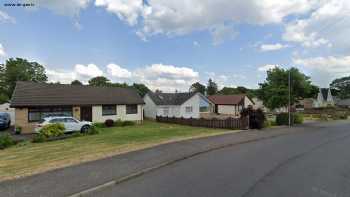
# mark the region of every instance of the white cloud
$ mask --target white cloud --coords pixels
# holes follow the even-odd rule
[[[3,57],[7,56],[6,55],[5,49],[4,48],[2,44],[0,42],[0,58]]]
[[[15,18],[14,18],[10,16],[5,12],[0,10],[0,23],[16,23],[16,22]]]
[[[306,68],[318,70],[324,72],[331,73],[335,75],[343,75],[350,74],[350,56],[342,56],[340,57],[330,56],[328,57],[316,57],[303,59],[299,58],[293,60],[294,63],[298,65],[302,65],[306,67]]]
[[[76,73],[82,77],[86,77],[90,78],[94,77],[101,76],[103,75],[103,71],[97,66],[94,64],[89,64],[86,66],[81,64],[77,64],[76,66],[75,64],[75,73]]]
[[[132,73],[126,69],[119,66],[119,65],[111,63],[107,65],[107,73],[114,77],[123,78],[130,78],[132,75]]]
[[[285,45],[278,43],[274,44],[263,44],[260,46],[260,50],[264,52],[269,51],[273,51],[282,49],[288,47],[288,45]]]
[[[213,43],[214,45],[218,45],[222,43],[226,40],[231,40],[235,38],[238,34],[239,33],[235,31],[232,26],[223,25],[219,25],[215,27],[214,27],[211,32],[213,39]]]
[[[258,68],[258,71],[265,72],[272,69],[279,67],[281,66],[277,65],[267,64],[268,65],[264,65]]]
[[[131,25],[138,25],[142,28],[138,31],[138,35],[142,37],[151,36],[156,34],[175,35],[182,35],[197,31],[207,31],[214,32],[214,36],[216,31],[223,32],[217,27],[225,27],[224,32],[231,31],[227,28],[226,24],[237,24],[244,23],[256,25],[260,25],[281,23],[285,17],[294,14],[301,14],[306,13],[314,7],[314,0],[300,0],[282,1],[260,0],[248,0],[244,1],[238,0],[220,0],[216,1],[208,0],[193,0],[189,1],[185,0],[148,0],[146,4],[141,0],[114,0],[96,0],[94,5],[105,7],[110,12],[114,13],[121,19],[126,21]]]
[[[139,16],[144,11],[143,2],[142,0],[96,0],[95,2],[95,6],[100,7],[105,7],[106,10],[117,15],[121,20],[125,20],[126,21],[131,25],[135,25]]]
[[[193,46],[198,47],[200,47],[200,43],[198,41],[194,41],[193,44]]]
[[[85,9],[88,5],[90,1],[91,0],[22,0],[25,2],[30,3],[34,3],[36,8],[37,7],[46,8],[58,14],[72,17],[76,17],[78,16],[81,9]]]
[[[171,65],[155,64],[143,67],[135,70],[134,74],[134,78],[139,80],[140,82],[144,83],[150,88],[154,90],[156,89],[160,89],[164,91],[173,91],[178,90],[183,91],[187,91],[190,85],[198,80],[199,76],[198,72],[197,72],[192,69],[188,67],[179,67]]]
[[[299,43],[305,47],[312,47],[329,46],[327,47],[337,46],[337,48],[350,48],[350,40],[347,39],[350,32],[350,20],[347,19],[350,17],[350,1],[346,0],[330,0],[328,1],[319,1],[317,8],[310,15],[310,17],[305,18],[295,21],[293,21],[286,25],[286,29],[282,39],[286,40],[286,41]]]
[[[51,82],[58,82],[67,84],[72,83],[70,82],[74,80],[78,78],[77,77],[76,73],[67,71],[58,70],[54,70],[46,68],[46,75],[48,76],[48,80]]]

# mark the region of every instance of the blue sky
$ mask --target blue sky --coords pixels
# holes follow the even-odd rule
[[[116,82],[142,82],[154,89],[161,89],[165,91],[187,90],[190,84],[197,81],[204,83],[211,77],[221,86],[244,86],[255,88],[265,79],[267,69],[277,66],[286,67],[295,66],[312,77],[314,84],[326,87],[333,78],[350,75],[350,41],[345,41],[349,32],[350,20],[346,20],[350,12],[350,3],[344,0],[323,1],[307,0],[276,1],[272,0],[249,0],[245,2],[225,0],[215,2],[207,0],[199,1],[149,0],[146,4],[139,0],[88,0],[56,1],[32,0],[34,6],[29,8],[0,5],[0,63],[11,57],[22,57],[45,65],[50,81],[58,81],[66,83],[76,79],[86,82],[89,78],[99,75],[103,75]]]

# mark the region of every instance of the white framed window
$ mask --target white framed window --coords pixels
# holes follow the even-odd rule
[[[163,110],[163,115],[168,116],[169,114],[169,107],[164,107]]]
[[[193,111],[193,107],[191,106],[186,106],[185,108],[185,112],[188,113],[192,113]]]

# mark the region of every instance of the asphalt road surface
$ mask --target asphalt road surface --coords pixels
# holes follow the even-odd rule
[[[91,196],[122,197],[138,197],[142,196],[153,197],[253,197],[350,197],[350,123],[342,122],[323,125],[310,125],[296,133],[275,138],[224,148],[190,158],[145,174],[141,176],[91,194]]]

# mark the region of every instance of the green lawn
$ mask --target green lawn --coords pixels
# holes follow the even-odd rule
[[[145,121],[142,125],[138,125],[125,127],[102,128],[100,134],[96,135],[78,137],[62,140],[43,143],[35,143],[25,142],[4,150],[0,150],[0,180],[13,178],[32,174],[70,165],[79,163],[85,161],[93,160],[125,152],[143,148],[166,142],[194,137],[213,135],[223,133],[228,131],[216,129],[193,127],[171,124],[167,124],[150,121]]]

